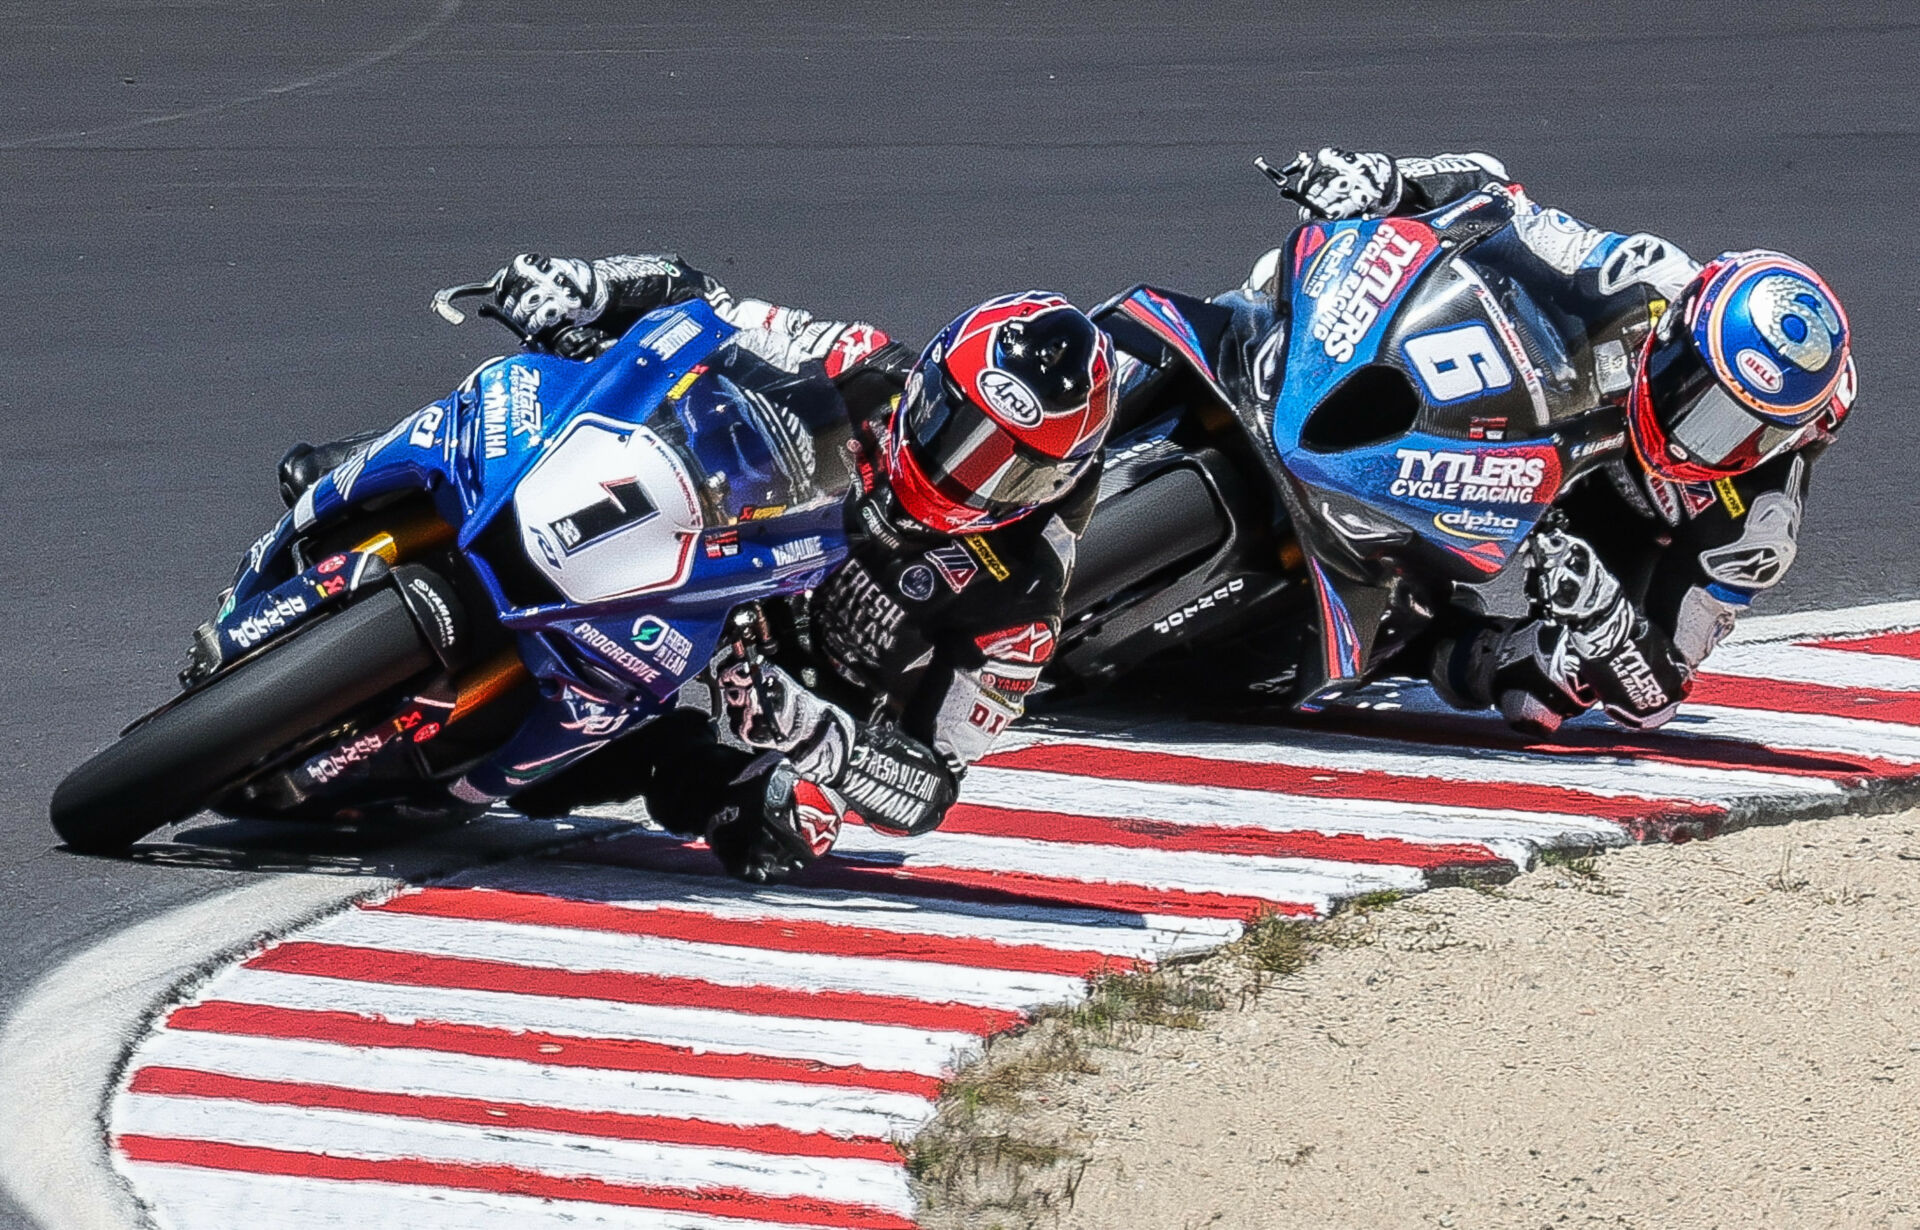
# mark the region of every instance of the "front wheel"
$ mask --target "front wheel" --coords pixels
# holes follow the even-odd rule
[[[330,726],[362,706],[437,664],[398,593],[384,588],[250,660],[142,724],[68,774],[55,791],[50,808],[51,823],[70,849],[85,853],[120,853],[156,828],[191,815],[273,755]]]

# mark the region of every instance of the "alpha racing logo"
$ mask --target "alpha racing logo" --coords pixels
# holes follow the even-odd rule
[[[1458,510],[1436,514],[1433,520],[1435,527],[1443,533],[1460,538],[1481,541],[1502,541],[1510,539],[1520,526],[1518,519],[1491,512],[1471,510]]]
[[[1546,458],[1539,456],[1480,454],[1402,448],[1396,451],[1400,471],[1388,490],[1393,496],[1427,500],[1503,504],[1528,504],[1536,502],[1537,491],[1546,478]]]
[[[1347,362],[1422,251],[1421,240],[1397,231],[1391,224],[1382,224],[1373,234],[1348,273],[1329,296],[1321,300],[1312,325],[1313,336],[1322,343],[1325,354],[1341,363]]]

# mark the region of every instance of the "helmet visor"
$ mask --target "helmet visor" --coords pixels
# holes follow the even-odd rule
[[[1734,397],[1716,378],[1684,328],[1674,328],[1657,339],[1648,360],[1648,392],[1655,417],[1667,438],[1673,460],[1733,473],[1754,467],[1792,444],[1807,431],[1805,426],[1782,425],[1762,417]]]
[[[908,452],[927,483],[958,514],[973,513],[982,525],[1012,519],[1060,495],[1084,472],[1097,453],[1070,460],[1043,455],[1020,442],[931,367],[916,374],[904,396],[899,413],[900,446]]]

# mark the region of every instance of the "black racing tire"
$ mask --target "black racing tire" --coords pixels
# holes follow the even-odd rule
[[[359,602],[291,636],[141,724],[67,775],[53,794],[50,807],[52,825],[69,848],[81,853],[118,854],[158,827],[192,815],[268,757],[327,727],[436,664],[436,660],[397,591],[384,587]]]

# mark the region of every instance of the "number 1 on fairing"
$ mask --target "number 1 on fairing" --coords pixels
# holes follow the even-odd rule
[[[1512,372],[1485,324],[1473,323],[1455,328],[1408,338],[1403,347],[1406,358],[1434,402],[1442,403],[1460,400],[1508,387],[1514,382]]]

